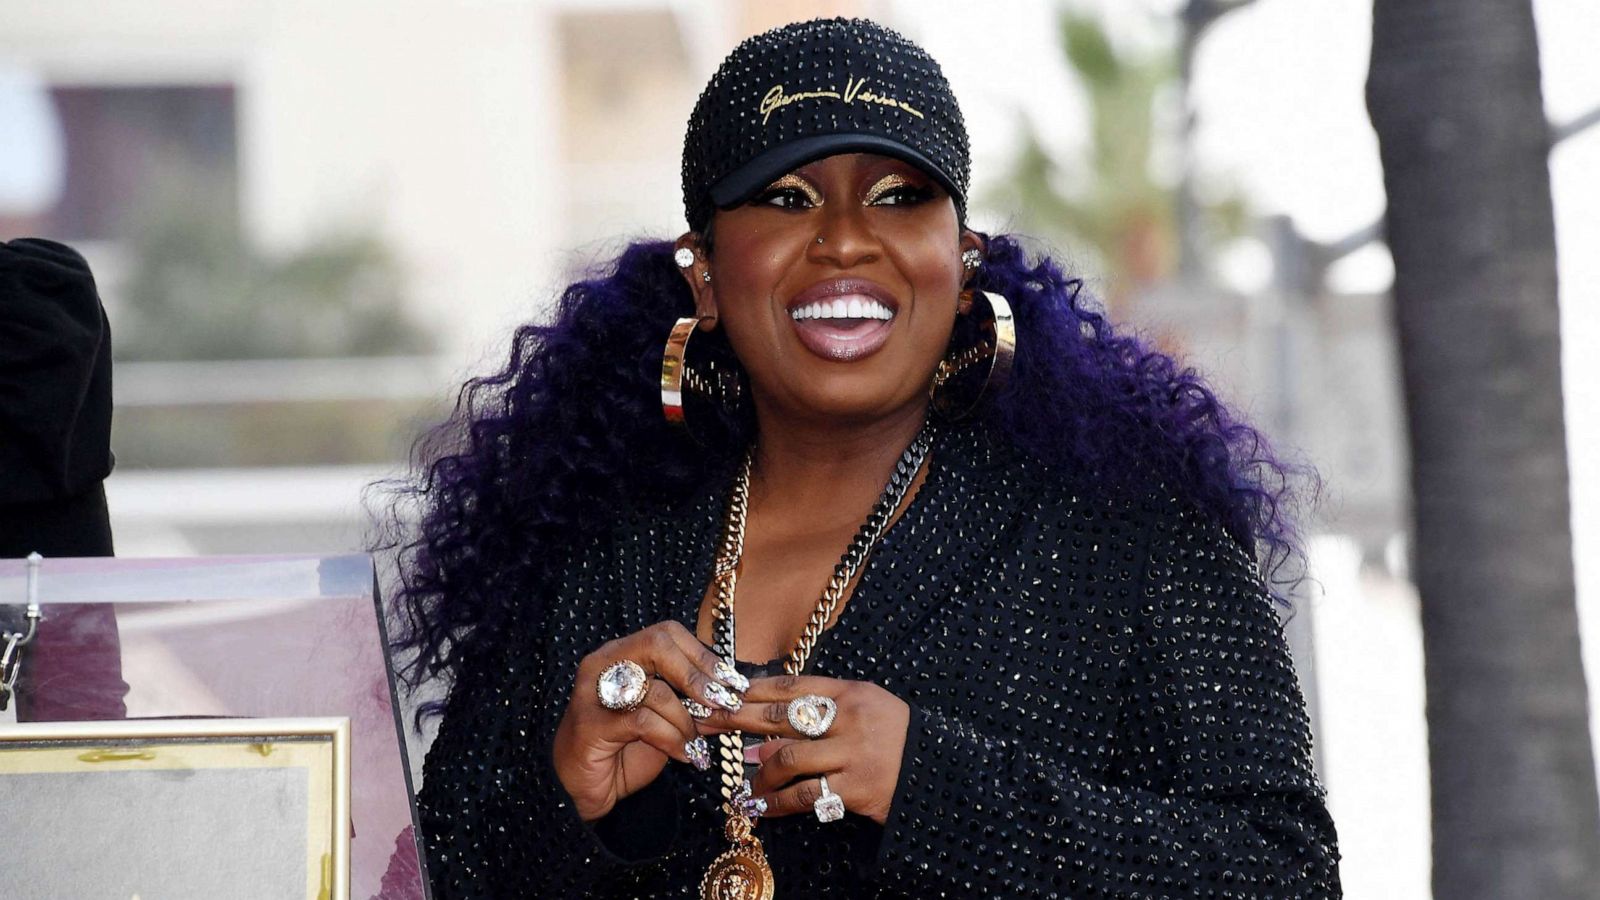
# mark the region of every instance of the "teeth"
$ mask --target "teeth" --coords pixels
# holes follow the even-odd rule
[[[841,298],[831,301],[822,301],[806,305],[793,310],[790,315],[796,320],[827,319],[876,319],[886,321],[890,320],[895,316],[886,305],[869,298],[852,297],[848,300]]]

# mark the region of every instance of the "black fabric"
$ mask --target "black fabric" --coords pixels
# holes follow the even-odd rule
[[[92,487],[66,499],[19,503],[0,504],[0,559],[22,558],[33,552],[49,557],[99,557],[115,555],[103,484],[97,483]]]
[[[111,472],[111,346],[109,326],[86,260],[70,247],[48,240],[26,238],[0,244],[0,509],[7,505],[71,499],[95,488]]]
[[[803,815],[761,820],[756,831],[774,868],[779,897],[1207,897],[1316,898],[1340,896],[1335,831],[1311,765],[1309,723],[1275,609],[1249,556],[1221,528],[1160,489],[1125,498],[1103,494],[1089,475],[1048,469],[971,429],[939,434],[927,482],[872,556],[842,615],[813,654],[813,674],[876,682],[907,701],[912,712],[896,795],[885,827],[853,814],[828,825]],[[717,544],[724,495],[710,492],[688,508],[633,515],[605,539],[575,549],[562,588],[537,602],[516,629],[480,644],[452,692],[442,729],[426,760],[419,815],[436,899],[542,897],[696,897],[704,868],[723,848],[715,773],[675,764],[593,826],[578,819],[554,772],[549,749],[580,659],[603,642],[671,617],[693,629]]]
[[[87,262],[71,247],[44,239],[19,239],[0,244],[0,558],[20,558],[36,551],[46,557],[110,557],[114,551],[103,481],[111,470],[111,342],[108,322]],[[56,604],[45,607],[45,620],[34,642],[25,649],[22,676],[17,685],[19,722],[125,719],[127,686],[120,676],[120,639],[113,607],[102,604]]]
[[[745,40],[728,55],[702,92],[689,119],[684,146],[682,173],[686,219],[693,230],[704,230],[715,208],[740,204],[781,175],[809,161],[844,152],[875,152],[902,158],[930,173],[951,195],[964,222],[970,169],[970,146],[961,110],[936,60],[900,34],[868,20],[835,18],[792,23]]]

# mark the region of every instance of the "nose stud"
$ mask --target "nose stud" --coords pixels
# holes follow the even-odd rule
[[[816,243],[820,245],[824,243],[824,237],[820,235],[816,239]]]

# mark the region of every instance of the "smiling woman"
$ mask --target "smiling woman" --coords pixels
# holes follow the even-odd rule
[[[781,175],[740,205],[716,211],[710,224],[718,239],[715,256],[708,254],[700,234],[688,233],[676,245],[695,252],[694,262],[683,269],[705,331],[720,327],[750,377],[758,418],[814,421],[839,427],[894,418],[913,434],[924,416],[930,380],[950,341],[966,271],[963,252],[981,252],[982,238],[961,226],[949,194],[931,176],[904,160],[872,153],[845,153],[824,157]]]
[[[684,152],[685,233],[674,242],[633,244],[600,276],[568,287],[550,324],[523,326],[506,369],[469,383],[455,418],[421,448],[422,474],[407,490],[425,509],[419,532],[401,538],[400,610],[414,685],[438,676],[451,685],[439,736],[427,759],[420,817],[436,897],[1093,896],[1329,897],[1339,894],[1335,833],[1311,764],[1309,725],[1274,605],[1280,563],[1297,549],[1292,475],[1189,369],[1117,332],[1051,260],[1028,260],[1016,239],[966,227],[967,140],[960,112],[935,62],[899,35],[861,19],[790,25],[743,42],[716,72],[691,116]]]

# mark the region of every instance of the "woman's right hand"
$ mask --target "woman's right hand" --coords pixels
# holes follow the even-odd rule
[[[572,692],[555,735],[552,751],[556,773],[583,821],[593,821],[607,814],[619,800],[645,787],[659,775],[669,758],[689,763],[685,744],[699,737],[694,720],[679,698],[688,696],[710,707],[738,708],[743,699],[735,688],[749,686],[740,677],[719,677],[717,656],[677,621],[664,621],[604,644],[579,663]],[[612,664],[629,659],[641,666],[650,678],[643,703],[631,710],[613,710],[601,704],[597,689],[598,677]]]

